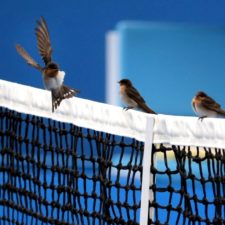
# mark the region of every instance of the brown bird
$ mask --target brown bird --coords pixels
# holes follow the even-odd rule
[[[192,105],[195,112],[199,117],[199,119],[202,119],[208,117],[225,117],[225,112],[217,102],[206,94],[203,92],[201,91],[196,94],[196,95],[192,100]]]
[[[26,61],[30,65],[42,72],[43,82],[46,89],[51,91],[52,99],[52,113],[58,107],[63,99],[70,98],[79,92],[78,90],[74,89],[68,87],[63,84],[64,80],[65,73],[64,71],[60,71],[59,67],[56,63],[52,61],[52,54],[53,50],[51,46],[50,38],[48,28],[45,20],[42,16],[38,22],[37,20],[37,27],[35,28],[35,32],[37,39],[37,43],[40,54],[45,64],[44,68],[41,66],[27,53],[23,47],[18,44],[15,46],[18,52]]]
[[[144,99],[143,98],[132,84],[133,83],[129,80],[127,79],[123,79],[118,82],[120,85],[120,93],[122,101],[128,106],[123,108],[126,110],[136,108],[138,108],[147,113],[156,114],[154,111],[147,106]]]

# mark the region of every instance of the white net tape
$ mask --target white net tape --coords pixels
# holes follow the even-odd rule
[[[59,121],[71,123],[78,126],[89,128],[113,134],[135,138],[141,141],[145,140],[146,121],[149,117],[154,118],[153,143],[162,143],[179,145],[211,147],[220,148],[224,148],[225,144],[225,119],[219,119],[207,118],[202,121],[195,117],[161,115],[152,115],[132,110],[127,111],[123,111],[121,107],[114,106],[83,99],[76,97],[69,99],[63,101],[55,113],[51,113],[51,99],[50,92],[43,90],[14,83],[0,80],[0,105],[16,111],[54,119]]]

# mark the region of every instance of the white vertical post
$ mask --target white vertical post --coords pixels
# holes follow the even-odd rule
[[[106,35],[106,102],[110,104],[117,105],[118,105],[117,98],[119,90],[117,83],[119,81],[120,67],[120,62],[119,43],[119,36],[118,32],[114,31],[108,31]]]
[[[150,175],[150,171],[152,156],[152,150],[153,134],[154,118],[152,117],[147,117],[146,130],[145,143],[144,147],[143,164],[142,181],[141,200],[140,219],[140,225],[148,225],[148,218],[149,214],[153,220],[154,212],[151,208],[149,213],[149,199],[151,202],[153,199],[153,194],[151,190],[149,188],[152,183],[153,183],[153,178],[151,173]]]

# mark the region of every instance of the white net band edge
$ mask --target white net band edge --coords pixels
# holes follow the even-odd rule
[[[153,143],[162,143],[174,145],[211,147],[216,148],[225,148],[225,119],[215,119],[207,118],[202,122],[196,117],[173,116],[163,115],[152,115],[133,110],[125,111],[120,107],[110,105],[96,102],[75,97],[71,99],[65,99],[55,113],[52,113],[51,108],[51,99],[50,92],[48,91],[31,87],[11,82],[0,80],[0,106],[23,113],[49,118],[59,121],[71,123],[78,126],[88,128],[113,134],[123,136],[134,138],[141,141],[145,141],[145,137],[147,118],[154,117]]]

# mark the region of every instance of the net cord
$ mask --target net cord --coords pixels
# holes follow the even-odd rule
[[[148,223],[148,216],[149,214],[151,218],[153,218],[154,212],[153,208],[150,208],[150,212],[148,211],[149,207],[148,208],[149,201],[153,201],[153,192],[150,190],[149,192],[149,188],[153,183],[153,177],[150,173],[151,164],[152,158],[151,160],[152,154],[152,149],[153,133],[154,119],[149,117],[147,120],[146,129],[146,133],[144,150],[143,163],[143,173],[142,182],[141,199],[140,218],[140,225],[147,225]]]
[[[88,100],[75,97],[70,99],[65,99],[53,114],[51,110],[51,93],[48,91],[35,88],[11,82],[0,80],[0,106],[23,113],[48,118],[62,122],[71,123],[77,126],[83,127],[112,134],[134,138],[140,141],[145,141],[145,132],[147,117],[151,117],[155,119],[153,137],[153,143],[156,144],[158,143],[165,144],[187,146],[193,146],[219,148],[224,148],[225,144],[225,119],[221,119],[207,118],[201,121],[196,117],[161,115],[163,114],[152,115],[134,110],[125,111],[120,107]]]

